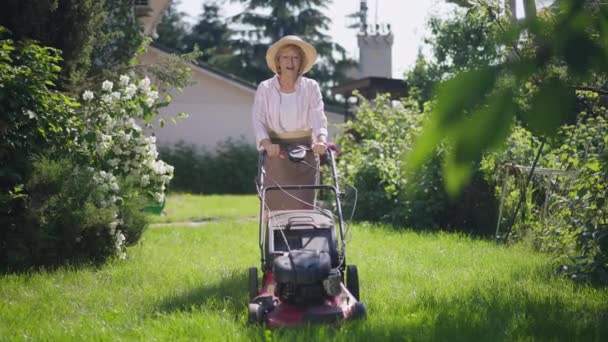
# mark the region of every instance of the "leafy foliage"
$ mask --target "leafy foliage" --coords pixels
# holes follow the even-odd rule
[[[113,71],[130,63],[132,63],[138,52],[145,42],[145,38],[134,12],[135,0],[104,0],[104,21],[98,35],[95,40],[95,46],[91,55],[92,65],[88,75],[103,79],[110,77]]]
[[[214,152],[192,145],[187,145],[182,142],[172,146],[163,146],[159,148],[160,157],[175,167],[174,179],[172,180],[170,190],[180,192],[207,194],[240,194],[255,193],[255,187],[254,180],[257,174],[257,164],[258,152],[254,146],[242,140],[234,140],[230,138],[218,144]]]
[[[37,158],[33,164],[33,170],[26,186],[28,197],[19,202],[26,206],[25,212],[14,211],[9,218],[4,218],[2,223],[7,223],[0,234],[1,255],[0,264],[3,271],[9,270],[13,271],[41,265],[52,266],[67,262],[74,264],[81,262],[100,262],[111,256],[124,252],[123,233],[116,234],[116,225],[111,225],[115,220],[115,211],[107,207],[99,207],[96,202],[98,197],[103,196],[102,186],[93,182],[93,171],[78,168],[77,164],[65,159],[61,160],[51,160],[47,158]]]
[[[230,63],[235,62],[232,54],[233,50],[231,44],[227,44],[231,39],[233,31],[228,25],[228,22],[221,16],[220,9],[220,4],[216,2],[203,3],[203,11],[199,17],[199,21],[194,25],[191,31],[185,38],[186,50],[192,50],[196,44],[202,49],[202,55],[199,60],[222,68],[226,67],[231,69]]]
[[[100,261],[124,251],[125,244],[137,242],[146,224],[146,219],[140,211],[147,201],[163,202],[165,186],[171,178],[174,168],[157,159],[155,139],[144,135],[136,120],[147,121],[157,114],[158,92],[147,77],[140,80],[135,76],[122,75],[114,82],[107,80],[102,83],[100,89],[83,91],[80,102],[50,88],[58,78],[60,51],[29,41],[16,43],[7,37],[7,30],[0,27],[0,102],[0,166],[0,245],[5,253],[1,255],[0,263],[10,269],[67,262]],[[176,73],[172,77],[178,85],[183,81],[186,70],[172,68]],[[75,240],[87,242],[87,246],[62,246]],[[97,236],[99,246],[92,247]],[[48,254],[47,249],[59,251]]]
[[[526,30],[533,38],[528,41],[530,45],[514,50],[518,56],[516,60],[504,58],[499,64],[474,68],[460,73],[443,83],[437,94],[437,104],[415,150],[408,159],[414,169],[431,156],[434,148],[447,136],[452,149],[444,165],[447,189],[455,194],[469,178],[473,169],[470,163],[480,160],[482,153],[494,148],[508,136],[512,120],[516,116],[537,133],[549,136],[554,135],[560,124],[567,122],[573,112],[574,90],[570,83],[590,81],[597,77],[592,71],[602,75],[606,67],[605,48],[605,28],[606,14],[605,5],[578,1],[564,0],[548,10],[544,16],[526,18],[527,22],[520,30]],[[516,98],[530,82],[537,89],[520,102]],[[561,77],[544,72],[548,67],[559,68]],[[505,41],[496,44],[510,44],[509,35],[505,35]],[[459,124],[464,117],[467,124]],[[478,129],[471,130],[471,125]]]
[[[358,200],[355,218],[361,220],[386,221],[394,224],[426,229],[447,229],[464,230],[479,234],[489,234],[488,229],[495,218],[496,204],[492,191],[481,177],[457,199],[450,199],[442,185],[443,178],[440,165],[446,154],[445,148],[436,149],[433,159],[427,162],[416,172],[408,172],[402,163],[403,156],[411,150],[415,140],[428,117],[428,112],[419,112],[418,107],[414,101],[405,100],[394,106],[387,95],[376,97],[372,103],[361,98],[355,114],[356,120],[348,122],[346,126],[346,134],[337,141],[343,151],[339,157],[339,166],[346,179],[358,189]]]
[[[56,85],[62,88],[66,88],[76,85],[85,78],[91,65],[91,56],[104,20],[104,1],[88,0],[7,0],[0,3],[0,25],[6,27],[11,30],[16,40],[34,39],[39,41],[41,45],[53,47],[62,51],[63,58],[60,64],[62,69]]]
[[[186,45],[185,40],[188,33],[188,26],[183,19],[186,15],[186,13],[178,11],[177,7],[180,1],[172,1],[163,16],[161,21],[157,27],[157,31],[158,37],[155,41],[165,47],[174,49],[178,51],[185,51]]]

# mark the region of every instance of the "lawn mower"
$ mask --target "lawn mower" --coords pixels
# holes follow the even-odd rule
[[[259,239],[262,279],[260,287],[257,267],[253,267],[248,269],[249,283],[248,319],[250,323],[264,324],[269,328],[284,327],[291,327],[309,323],[331,323],[356,318],[364,318],[366,314],[365,304],[359,300],[359,287],[357,266],[346,264],[345,222],[342,215],[341,196],[333,151],[329,148],[321,160],[330,166],[333,185],[326,184],[312,185],[265,185],[265,152],[260,153],[258,161],[258,175],[256,182],[260,203]],[[333,203],[333,210],[325,209],[311,203],[311,209],[270,210],[266,204],[266,194],[270,191],[282,191],[286,193],[290,190],[302,190],[327,191]],[[307,153],[312,153],[309,147],[301,145],[289,145],[282,148],[283,153],[293,163],[303,162]],[[339,229],[337,236],[336,223]]]

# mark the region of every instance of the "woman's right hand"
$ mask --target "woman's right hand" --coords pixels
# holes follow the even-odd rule
[[[275,157],[279,156],[280,152],[280,146],[277,144],[272,144],[269,139],[268,141],[267,139],[262,141],[262,146],[266,152],[269,157]]]

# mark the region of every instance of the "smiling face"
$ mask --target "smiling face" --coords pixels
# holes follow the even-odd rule
[[[296,77],[300,74],[302,66],[304,62],[304,55],[302,50],[298,46],[292,45],[287,45],[279,50],[276,56],[277,69],[279,74],[289,76]]]

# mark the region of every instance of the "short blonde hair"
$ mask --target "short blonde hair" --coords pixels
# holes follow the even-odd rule
[[[306,56],[303,50],[300,46],[293,44],[287,44],[279,49],[275,55],[275,63],[276,69],[279,75],[281,73],[279,61],[281,53],[286,50],[289,49],[294,49],[300,56],[301,62],[299,67],[298,74],[299,76],[302,72],[302,68],[306,65],[307,65],[307,61]]]

